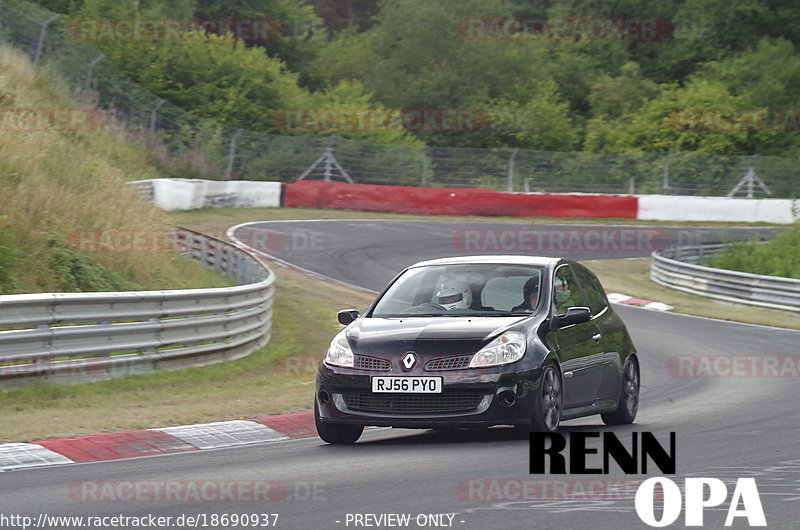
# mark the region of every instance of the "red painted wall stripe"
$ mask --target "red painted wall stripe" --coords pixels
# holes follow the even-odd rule
[[[455,188],[429,188],[339,183],[315,181],[301,181],[286,185],[285,206],[331,209],[348,209],[366,211],[436,215],[462,215],[569,218],[577,217],[590,218],[623,218],[636,219],[638,212],[638,198],[629,196],[556,194],[523,194],[498,192],[494,190]]]

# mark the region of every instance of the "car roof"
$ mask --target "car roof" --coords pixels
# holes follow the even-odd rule
[[[437,265],[466,264],[491,264],[514,265],[528,265],[548,267],[558,263],[564,258],[554,257],[515,255],[475,255],[471,256],[459,256],[435,259],[419,262],[410,267],[415,267]]]

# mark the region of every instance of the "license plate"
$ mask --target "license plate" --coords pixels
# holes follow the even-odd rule
[[[442,393],[442,377],[389,377],[373,376],[371,380],[373,393]]]

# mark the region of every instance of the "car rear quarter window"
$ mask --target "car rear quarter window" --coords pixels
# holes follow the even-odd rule
[[[580,283],[587,303],[591,311],[592,315],[596,315],[603,311],[607,306],[607,300],[602,287],[598,279],[585,267],[575,263],[572,268]]]
[[[556,271],[554,275],[553,294],[553,299],[557,314],[562,314],[572,307],[586,307],[579,285],[568,265],[562,265]]]

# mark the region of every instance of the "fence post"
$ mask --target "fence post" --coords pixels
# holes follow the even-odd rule
[[[161,99],[158,103],[151,111],[150,124],[150,130],[151,134],[155,133],[156,120],[157,114],[157,110],[162,106],[165,100]]]
[[[238,128],[232,136],[229,149],[228,162],[225,176],[225,180],[230,180],[232,172],[233,164],[236,148],[236,140],[238,136],[243,130]]]
[[[515,158],[520,148],[515,148],[512,152],[509,160],[508,169],[508,192],[510,193],[514,191],[514,176],[515,162]]]
[[[421,186],[427,186],[428,171],[429,161],[427,152],[429,147],[425,146],[422,151],[422,179]]]
[[[92,74],[94,66],[105,57],[103,54],[101,54],[90,62],[88,66],[86,83],[85,86],[86,89],[89,89],[91,84]]]
[[[667,153],[664,163],[663,184],[663,189],[669,189],[669,177],[670,163],[670,159],[672,155],[671,151]]]
[[[335,134],[328,137],[328,141],[327,145],[325,149],[324,168],[324,181],[329,183],[332,179],[333,171],[333,165],[332,160],[334,157],[333,153],[336,140]]]
[[[730,198],[736,195],[736,194],[743,185],[747,185],[747,198],[750,199],[754,198],[755,185],[757,184],[767,195],[771,195],[772,193],[763,181],[758,176],[755,169],[759,155],[755,154],[750,157],[751,162],[747,173],[727,195]]]
[[[46,34],[47,26],[61,15],[58,14],[52,14],[48,19],[43,22],[41,27],[36,50],[33,62],[34,69],[37,66],[40,58],[43,46],[44,39]]]

